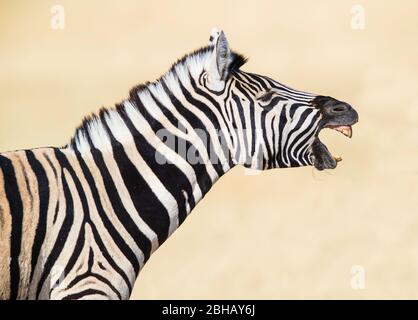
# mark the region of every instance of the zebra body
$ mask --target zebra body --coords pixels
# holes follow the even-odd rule
[[[132,89],[128,99],[110,109],[105,109],[86,119],[76,132],[70,144],[62,148],[42,148],[0,154],[0,299],[126,299],[130,296],[136,277],[153,252],[174,232],[217,180],[236,164],[259,170],[265,169],[314,165],[318,169],[335,168],[336,161],[317,137],[321,127],[330,126],[346,134],[347,127],[357,121],[357,114],[350,106],[334,99],[294,90],[266,77],[244,72],[239,69],[245,61],[243,57],[231,51],[223,32],[213,30],[209,45],[182,58],[159,80]]]

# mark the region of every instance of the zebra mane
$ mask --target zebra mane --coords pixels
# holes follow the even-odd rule
[[[129,98],[117,104],[113,107],[106,108],[104,107],[97,112],[84,117],[81,124],[76,128],[75,133],[71,139],[70,143],[63,147],[81,151],[91,149],[90,139],[99,144],[101,139],[109,144],[108,132],[104,123],[106,118],[110,119],[119,118],[118,115],[127,114],[127,110],[126,103],[128,102],[130,107],[138,108],[132,102],[134,95],[151,95],[151,87],[165,95],[163,86],[170,89],[179,86],[179,81],[183,82],[183,80],[187,81],[191,77],[197,77],[204,69],[205,63],[214,50],[214,45],[208,45],[185,55],[174,63],[166,73],[152,82],[147,82],[134,86],[129,92]],[[229,75],[233,75],[247,62],[247,58],[240,54],[235,52],[231,52],[231,62],[228,69]],[[114,121],[115,125],[117,125],[117,121]]]

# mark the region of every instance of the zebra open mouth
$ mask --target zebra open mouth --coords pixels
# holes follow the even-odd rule
[[[342,162],[342,158],[339,156],[333,156],[329,151],[327,147],[320,141],[318,135],[314,141],[311,147],[313,158],[313,163],[316,169],[320,170],[328,169],[332,169],[336,168],[338,162]],[[323,127],[332,129],[341,133],[350,139],[352,136],[352,129],[351,125],[327,125]]]

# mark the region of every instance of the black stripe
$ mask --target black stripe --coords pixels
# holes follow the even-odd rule
[[[57,171],[50,158],[48,154],[46,152],[44,155],[51,168],[53,171],[55,178],[59,178],[58,177]]]
[[[20,280],[20,274],[19,257],[21,250],[22,233],[23,213],[23,205],[13,164],[11,160],[0,155],[0,168],[2,169],[4,177],[4,184],[6,196],[9,203],[12,221],[11,225],[10,246],[10,299],[17,299]]]
[[[27,159],[36,177],[38,186],[39,208],[39,216],[34,239],[32,250],[31,266],[31,270],[30,281],[32,280],[34,273],[40,254],[41,249],[45,239],[47,224],[47,218],[50,194],[49,189],[49,181],[45,170],[40,162],[36,158],[32,151],[28,150],[26,153]]]
[[[72,288],[79,282],[87,278],[95,278],[99,281],[104,283],[105,284],[117,295],[120,300],[122,299],[121,293],[116,289],[110,281],[103,276],[99,274],[89,271],[87,272],[82,274],[75,277],[71,282],[66,289],[68,290]]]
[[[270,91],[271,95],[275,95],[268,104],[264,105],[263,104],[263,108],[267,110],[271,110],[272,108],[277,107],[278,103],[282,101],[288,101],[288,100],[282,97],[277,95],[278,94],[273,91]]]
[[[80,291],[80,292],[69,295],[63,298],[63,300],[77,300],[90,295],[100,295],[104,297],[105,298],[109,298],[106,293],[100,290],[94,289],[85,289],[87,290]]]
[[[263,139],[265,146],[267,150],[268,159],[267,160],[267,168],[269,168],[273,167],[273,163],[272,163],[274,159],[273,156],[272,148],[274,148],[274,130],[272,130],[272,137],[273,145],[271,146],[268,139],[267,134],[267,128],[266,117],[268,113],[267,111],[263,110],[261,114],[261,123],[263,135]],[[274,121],[274,117],[272,117],[272,124]]]
[[[237,161],[239,159],[240,147],[241,149],[238,133],[238,128],[236,120],[235,121],[236,116],[234,111],[233,106],[231,101],[229,101],[228,108],[230,110],[231,120],[232,127],[234,132],[233,134],[236,135],[236,142],[235,140],[236,146],[235,145],[236,149],[234,156],[234,157]]]
[[[239,133],[238,130],[242,130],[242,135],[244,140],[245,154],[245,164],[244,164],[247,168],[251,163],[251,159],[250,154],[251,150],[249,148],[249,143],[247,134],[246,130],[249,129],[249,124],[247,124],[245,120],[244,109],[241,103],[241,100],[239,96],[234,93],[232,93],[232,99],[235,101],[236,107],[237,112],[240,119],[242,128],[237,129],[237,141],[239,141],[239,136],[238,138]],[[243,152],[243,150],[238,150],[240,151],[238,152]]]
[[[253,134],[253,138],[251,144],[250,155],[254,155],[256,152],[255,148],[256,128],[257,130],[255,123],[255,110],[254,101],[252,97],[242,88],[240,84],[237,84],[237,89],[242,91],[242,92],[246,97],[249,101],[250,105],[249,107],[250,119],[250,127]]]
[[[281,149],[282,144],[283,132],[285,125],[287,122],[286,112],[286,108],[287,107],[283,106],[280,113],[279,121],[278,136],[279,134],[278,141],[278,148],[276,158],[278,165],[280,168],[287,167],[287,166],[284,161],[284,156]]]
[[[276,115],[274,115],[271,119],[272,140],[272,145],[271,163],[271,167],[276,167],[277,165],[276,160],[276,156],[277,152],[276,145],[275,140],[276,142],[276,136],[279,137],[281,136],[278,133],[278,132],[274,126],[275,124],[276,119]],[[270,158],[270,155],[269,156]]]
[[[293,89],[277,82],[267,77],[262,77],[272,86],[270,87],[276,88],[284,92],[280,93],[285,96],[286,96],[286,92],[289,97],[290,98],[296,100],[308,101],[312,99],[312,97],[310,94]]]
[[[53,225],[55,225],[56,221],[58,216],[60,203],[59,198],[56,203],[54,215],[53,220]]]
[[[88,269],[90,272],[93,266],[94,260],[94,253],[91,247],[90,248],[89,252],[88,265]]]

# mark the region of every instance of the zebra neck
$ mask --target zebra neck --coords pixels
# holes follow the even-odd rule
[[[217,180],[233,166],[231,159],[226,156],[220,148],[219,136],[208,132],[204,126],[198,126],[193,122],[194,114],[185,115],[172,105],[166,106],[154,98],[143,96],[140,98],[124,102],[124,109],[126,113],[122,117],[132,137],[119,145],[120,153],[124,153],[127,149],[140,156],[135,160],[125,161],[126,165],[131,166],[130,170],[137,177],[130,187],[134,190],[146,191],[138,197],[148,197],[140,202],[150,201],[146,207],[152,211],[159,212],[160,222],[168,216],[170,220],[170,227],[158,234],[164,240],[181,224],[196,205],[210,189]],[[143,188],[138,188],[138,183],[141,179],[144,183]],[[117,141],[112,137],[112,145],[117,145]],[[154,197],[154,201],[150,200]]]
[[[192,114],[183,115],[175,108],[158,104],[149,96],[127,100],[115,110],[102,112],[97,119],[86,126],[88,130],[77,132],[78,146],[83,147],[76,149],[96,178],[90,182],[95,184],[103,198],[107,197],[109,214],[114,219],[118,219],[117,223],[125,229],[122,234],[130,237],[138,248],[135,252],[141,267],[155,250],[177,229],[196,205],[210,189],[217,180],[233,166],[231,159],[215,147],[219,145],[219,135],[209,133],[204,126],[197,126]]]

